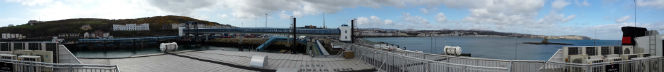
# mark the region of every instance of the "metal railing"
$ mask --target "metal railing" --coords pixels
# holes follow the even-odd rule
[[[559,63],[530,60],[509,60],[493,59],[470,57],[465,57],[433,54],[410,51],[401,51],[373,48],[369,45],[353,44],[345,44],[346,45],[350,45],[351,50],[355,52],[355,56],[361,60],[374,66],[381,71],[392,72],[615,72],[613,71],[622,72],[664,72],[664,57],[653,57],[640,59],[601,63],[589,64],[565,63]],[[334,43],[337,44],[343,44],[345,43]]]
[[[42,62],[26,61],[11,60],[5,59],[0,59],[0,64],[1,64],[5,67],[10,67],[8,68],[4,68],[1,70],[0,71],[21,72],[120,72],[117,65],[102,65],[84,64],[80,64],[60,63],[46,63]]]
[[[355,52],[356,57],[365,62],[375,66],[383,71],[390,72],[509,72],[509,66],[504,66],[510,64],[510,61],[504,62],[497,60],[489,60],[485,61],[479,60],[467,60],[463,58],[455,57],[435,56],[422,53],[402,52],[393,52],[382,50],[353,45],[352,47]]]
[[[664,70],[664,58],[660,57],[653,57],[655,58],[650,58],[638,59],[622,61],[616,61],[608,63],[609,62],[599,63],[588,64],[570,63],[566,63],[548,62],[542,67],[541,67],[539,71],[542,72],[663,72]]]

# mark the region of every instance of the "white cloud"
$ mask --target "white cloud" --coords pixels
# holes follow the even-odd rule
[[[405,22],[405,23],[402,24],[429,24],[429,21],[428,20],[423,18],[420,16],[411,16],[410,13],[406,13],[402,14],[402,17]]]
[[[219,16],[221,19],[225,19],[229,17],[228,14],[222,14]]]
[[[574,4],[578,6],[590,6],[590,3],[586,0],[582,0],[584,1],[580,0],[574,0]]]
[[[4,1],[10,2],[14,2],[21,3],[23,5],[32,6],[43,5],[48,4],[53,2],[53,0],[6,0]]]
[[[287,14],[285,13],[287,12],[283,11],[279,14],[279,17],[282,19],[287,19],[291,17]]]
[[[440,23],[445,22],[447,18],[446,18],[445,14],[441,12],[442,13],[438,13],[435,18],[436,18],[436,22],[437,21]]]
[[[664,8],[664,0],[638,0],[636,1],[638,6],[650,7],[659,8]]]
[[[39,7],[32,8],[29,10],[33,16],[28,19],[52,20],[64,19],[71,18],[104,18],[117,19],[132,18],[153,16],[170,14],[167,12],[162,11],[157,8],[150,6],[150,3],[146,1],[128,0],[90,0],[80,1],[65,0],[61,1],[54,1],[51,3],[42,5]]]
[[[553,6],[551,7],[557,10],[559,10],[565,7],[570,4],[570,3],[564,0],[554,0],[551,5]]]
[[[630,19],[632,17],[630,16],[623,16],[623,17],[616,19],[616,23],[622,23]]]
[[[566,16],[563,14],[552,13],[548,15],[540,19],[539,19],[537,23],[541,25],[555,24],[564,23],[569,21],[575,18],[577,16],[575,15],[570,15]]]
[[[429,13],[429,10],[425,8],[420,8],[420,10],[421,12],[426,14]]]
[[[383,28],[388,27],[393,25],[393,21],[388,19],[386,20],[384,20],[376,16],[371,16],[367,17],[358,17],[356,23],[357,21],[358,27],[369,28]]]
[[[224,1],[219,1],[219,7],[230,9],[232,12],[234,17],[239,18],[249,18],[249,19],[257,17],[265,13],[268,13],[276,11],[287,11],[291,12],[290,16],[291,15],[298,17],[306,15],[310,15],[324,13],[322,12],[329,13],[334,13],[343,9],[344,8],[348,8],[362,6],[374,7],[387,6],[396,6],[403,5],[402,2],[395,0],[382,1],[366,0],[351,0],[345,1],[323,0],[226,0]]]

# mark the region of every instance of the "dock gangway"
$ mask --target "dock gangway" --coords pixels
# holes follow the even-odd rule
[[[269,39],[265,41],[265,42],[257,47],[256,50],[261,51],[263,50],[273,43],[273,42],[278,41],[288,40],[288,38],[284,37],[270,37]]]

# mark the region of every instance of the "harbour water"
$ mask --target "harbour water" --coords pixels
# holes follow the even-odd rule
[[[505,59],[528,60],[546,60],[550,58],[556,51],[566,45],[541,45],[523,44],[523,42],[539,42],[543,39],[525,38],[497,37],[458,37],[453,37],[390,37],[368,38],[364,38],[364,39],[375,42],[383,42],[398,45],[404,47],[408,50],[415,50],[422,51],[426,53],[430,53],[441,54],[443,50],[442,49],[445,45],[458,46],[462,47],[462,53],[471,53],[473,57],[489,58],[496,59]],[[620,40],[570,40],[552,39],[548,42],[564,43],[568,43],[573,44],[572,46],[616,46],[620,45]]]

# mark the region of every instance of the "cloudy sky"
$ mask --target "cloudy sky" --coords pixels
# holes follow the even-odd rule
[[[365,28],[413,29],[426,30],[454,29],[469,30],[492,30],[496,31],[545,35],[580,35],[603,39],[619,40],[621,36],[620,26],[637,26],[644,27],[654,30],[662,30],[664,34],[664,0],[617,0],[5,0],[0,2],[0,26],[24,24],[29,20],[37,20],[44,21],[74,18],[96,18],[121,19],[168,15],[190,16],[194,18],[243,27],[266,27],[265,22],[267,17],[267,27],[277,27],[284,28],[288,27],[291,16],[298,18],[298,26],[311,25],[322,26],[324,17],[327,28],[335,28],[343,24],[349,24],[350,19],[358,19],[359,27]],[[635,6],[637,11],[635,16]]]

